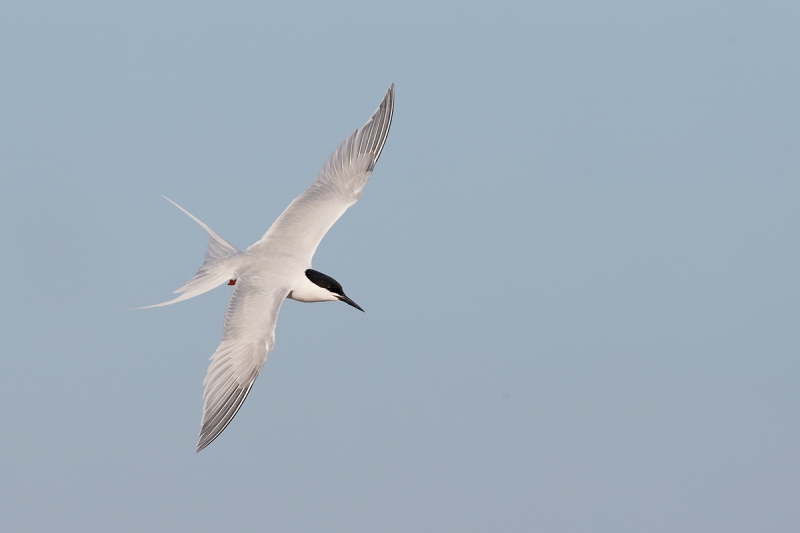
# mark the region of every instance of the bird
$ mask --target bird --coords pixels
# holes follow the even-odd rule
[[[359,200],[385,145],[393,117],[395,91],[393,82],[375,112],[368,121],[345,139],[327,160],[311,186],[291,202],[258,242],[241,251],[177,203],[164,197],[204,229],[209,241],[203,263],[195,275],[182,287],[173,292],[180,295],[169,301],[141,308],[163,307],[198,296],[224,284],[233,286],[224,320],[222,340],[211,357],[204,384],[202,421],[196,452],[202,451],[226,429],[243,404],[275,344],[275,332],[279,312],[285,299],[307,302],[341,301],[363,312],[362,308],[345,294],[340,282],[312,268],[312,258],[323,237],[344,212]]]

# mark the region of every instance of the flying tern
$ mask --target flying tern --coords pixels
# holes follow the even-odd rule
[[[276,325],[280,308],[285,298],[305,302],[342,301],[359,310],[364,310],[345,294],[340,284],[331,277],[312,269],[312,258],[322,238],[347,209],[359,200],[385,144],[392,120],[395,88],[392,84],[372,117],[340,144],[327,161],[311,186],[290,204],[259,241],[242,252],[172,200],[167,199],[207,231],[209,243],[204,262],[193,278],[175,292],[179,296],[170,301],[148,307],[161,307],[192,298],[226,283],[234,286],[224,320],[222,341],[214,353],[204,381],[204,404],[197,453],[208,446],[228,425],[241,407],[274,346]]]

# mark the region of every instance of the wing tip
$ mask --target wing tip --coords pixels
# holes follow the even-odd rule
[[[394,103],[395,84],[392,82],[376,112],[370,120],[370,122],[378,119],[379,123],[378,130],[375,135],[371,150],[374,155],[373,159],[368,167],[368,171],[372,171],[381,155],[390,131],[393,117]]]
[[[235,399],[233,405],[229,407],[229,412],[223,414],[222,419],[217,419],[218,413],[216,413],[207,423],[205,414],[204,415],[198,442],[195,453],[198,453],[210,445],[227,428],[243,405],[251,390],[255,379],[245,388],[239,387],[230,397]],[[210,427],[206,427],[209,421],[216,422]],[[219,408],[224,409],[225,403]],[[232,412],[230,408],[233,407]]]

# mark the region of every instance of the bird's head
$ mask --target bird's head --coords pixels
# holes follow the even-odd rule
[[[307,269],[305,272],[307,278],[314,284],[328,292],[331,300],[339,300],[346,303],[363,312],[365,311],[352,300],[344,294],[341,284],[329,276],[312,269]]]

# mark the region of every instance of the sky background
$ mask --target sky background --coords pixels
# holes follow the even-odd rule
[[[0,529],[4,531],[561,532],[800,531],[800,5],[796,2],[550,2],[240,3],[146,2],[4,2],[0,8],[0,329],[4,346],[0,358]],[[206,246],[203,231],[159,195],[168,195],[241,249],[258,239],[291,200],[306,188],[339,142],[368,119],[391,82],[397,83],[393,130],[363,198],[333,227],[315,255],[314,267],[338,280],[366,314],[341,304],[285,303],[278,323],[276,347],[237,418],[207,450],[195,455],[207,361],[219,342],[229,287],[164,309],[129,310],[167,300],[200,266]]]

